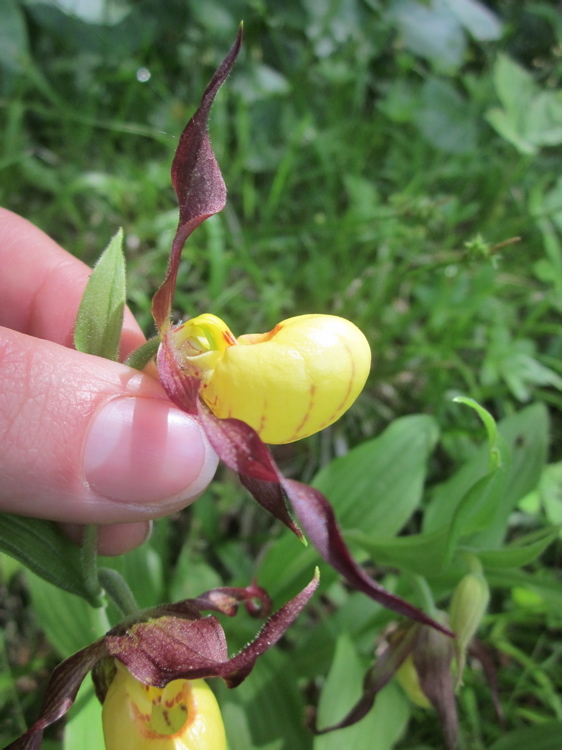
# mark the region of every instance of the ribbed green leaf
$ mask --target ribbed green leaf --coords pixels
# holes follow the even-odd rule
[[[479,534],[478,548],[487,548],[500,547],[508,517],[519,500],[536,487],[546,460],[548,441],[548,415],[543,404],[534,404],[498,423],[498,432],[505,443],[502,447],[502,457],[505,463],[509,453],[511,459],[506,467],[507,475],[507,484],[500,503],[496,508],[493,524]],[[452,519],[461,503],[465,502],[466,495],[477,482],[488,474],[490,461],[490,445],[483,445],[471,460],[464,465],[450,480],[438,485],[424,515],[423,531],[428,532],[441,528],[444,524]]]
[[[397,533],[408,520],[421,501],[427,466],[427,460],[438,439],[439,431],[434,419],[426,415],[415,415],[397,419],[378,437],[362,444],[344,456],[333,461],[316,476],[313,485],[327,496],[334,508],[343,529],[360,529],[366,533],[371,532],[381,536],[391,536]]]
[[[369,750],[391,750],[405,729],[410,713],[408,701],[396,685],[390,684],[379,693],[371,711],[359,722],[353,726],[316,737],[313,746],[314,750],[340,750],[344,748],[369,748]],[[360,696],[362,691],[362,682],[367,667],[361,663],[352,641],[348,635],[344,634],[338,638],[334,660],[322,692],[319,705],[319,728],[335,723],[341,719]]]
[[[324,492],[334,508],[339,523],[348,538],[353,539],[356,531],[360,530],[362,534],[389,541],[402,527],[421,503],[428,458],[438,438],[438,428],[431,416],[415,415],[398,419],[377,438],[362,444],[321,470],[312,485]],[[260,582],[275,598],[286,599],[290,593],[304,584],[311,568],[318,560],[318,554],[312,546],[306,547],[296,545],[293,537],[286,534],[270,545],[260,564]],[[320,590],[325,590],[334,579],[333,570],[323,567]]]
[[[560,530],[558,527],[548,527],[535,534],[532,535],[532,542],[528,537],[526,544],[524,540],[518,539],[516,543],[509,545],[502,549],[497,550],[479,551],[477,553],[480,560],[486,568],[519,568],[532,562],[543,553],[550,544],[555,539],[559,536]]]
[[[61,657],[66,658],[99,638],[106,633],[110,626],[106,616],[105,608],[92,608],[82,599],[72,595],[52,585],[28,572],[26,576],[32,599],[33,608],[49,641]]]
[[[531,727],[516,730],[505,735],[490,746],[488,750],[513,750],[516,748],[523,748],[530,747],[534,750],[560,750],[562,734],[562,722],[558,721],[556,722],[550,722]]]
[[[442,573],[445,565],[449,559],[452,550],[450,526],[446,526],[432,532],[407,536],[401,536],[389,539],[373,535],[367,535],[359,531],[353,531],[346,534],[347,539],[365,549],[378,564],[392,566],[401,570],[431,578]]]
[[[63,745],[63,750],[99,750],[104,747],[103,732],[101,717],[101,705],[94,692],[91,680],[86,679],[79,690],[75,706],[71,709],[68,720],[65,725]]]
[[[312,743],[311,733],[303,727],[304,705],[292,666],[290,654],[283,654],[280,650],[274,649],[264,654],[256,663],[250,678],[234,690],[228,690],[221,681],[213,685],[217,690],[225,724],[230,750],[266,750],[310,750]]]
[[[15,558],[31,570],[38,576],[66,591],[84,598],[94,606],[99,606],[98,600],[92,600],[81,574],[80,551],[60,530],[54,522],[0,513],[0,550]]]

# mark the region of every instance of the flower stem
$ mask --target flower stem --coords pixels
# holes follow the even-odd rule
[[[469,569],[470,573],[477,575],[483,575],[483,567],[481,562],[477,555],[467,550],[460,550],[459,555],[463,560]]]
[[[150,339],[129,355],[125,362],[125,364],[131,367],[142,371],[152,359],[156,356],[160,342],[160,336],[156,335]]]
[[[116,570],[109,568],[99,568],[99,580],[109,598],[119,611],[122,616],[126,616],[138,613],[139,609],[133,594],[129,586],[123,577]]]
[[[90,601],[93,606],[100,607],[104,605],[101,598],[102,590],[98,575],[97,556],[98,525],[86,525],[84,528],[81,550],[81,557],[82,571],[85,587],[90,597]]]

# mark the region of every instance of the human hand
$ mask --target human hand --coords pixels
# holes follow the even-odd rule
[[[150,519],[169,514],[189,504],[207,487],[216,469],[217,459],[198,424],[188,415],[173,406],[156,379],[121,364],[73,350],[73,323],[91,270],[30,223],[11,212],[0,208],[0,477],[0,511],[59,521],[72,538],[79,539],[82,524],[100,524],[99,554],[121,554],[141,544],[150,532]],[[119,356],[125,357],[145,341],[132,313],[126,311]]]

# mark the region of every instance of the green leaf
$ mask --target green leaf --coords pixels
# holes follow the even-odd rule
[[[99,602],[89,594],[81,573],[80,550],[61,531],[54,522],[0,513],[0,549],[21,562],[38,576],[66,591],[84,598],[94,606],[99,606]]]
[[[497,506],[505,492],[505,473],[499,470],[477,481],[464,497],[450,523],[430,532],[387,539],[374,535],[368,535],[360,531],[351,531],[346,533],[346,539],[357,544],[371,555],[378,564],[386,565],[429,578],[443,574],[448,566],[459,540],[476,532],[494,522]]]
[[[362,444],[344,456],[333,461],[318,473],[312,484],[328,496],[347,538],[351,539],[357,529],[380,540],[392,538],[404,525],[421,503],[428,457],[437,441],[438,429],[434,419],[425,415],[416,415],[397,419],[377,438]],[[286,533],[269,546],[261,562],[259,573],[260,582],[275,599],[286,600],[296,588],[304,586],[309,578],[311,567],[318,563],[318,554],[312,546],[304,547],[295,543],[294,535]],[[332,568],[321,566],[322,572],[319,590],[326,590],[336,577]]]
[[[122,0],[89,0],[85,2],[77,0],[57,0],[56,5],[63,12],[88,24],[103,25],[114,25],[121,22],[131,11],[131,4]]]
[[[391,683],[380,692],[371,711],[359,723],[344,729],[316,737],[313,746],[314,750],[341,750],[341,748],[369,748],[369,750],[391,750],[406,728],[410,713],[408,701],[398,687]],[[362,684],[367,666],[361,662],[352,641],[348,635],[343,634],[338,637],[334,659],[319,700],[318,721],[319,728],[335,723],[345,716],[362,694]]]
[[[313,485],[327,496],[335,510],[340,524],[344,529],[356,529],[381,536],[392,536],[400,530],[419,506],[422,498],[428,458],[435,446],[439,433],[438,426],[432,417],[425,415],[414,415],[395,420],[380,436],[362,444],[344,456],[333,461],[316,476]]]
[[[441,574],[451,555],[451,533],[448,525],[432,532],[398,537],[392,539],[382,538],[375,535],[368,536],[359,531],[353,531],[346,533],[346,539],[358,545],[370,554],[377,564],[390,566],[429,578]]]
[[[123,232],[121,228],[110,242],[98,261],[90,277],[81,302],[76,322],[74,337],[75,348],[79,351],[117,361],[126,297],[125,263],[122,250]]]
[[[470,488],[459,504],[452,520],[452,527],[455,538],[466,538],[485,530],[492,529],[502,537],[505,529],[505,524],[507,520],[500,511],[504,502],[507,484],[507,471],[503,468],[499,468],[480,479]]]
[[[547,466],[542,474],[538,490],[538,497],[544,509],[547,520],[552,524],[562,524],[562,462]]]
[[[526,109],[530,106],[538,90],[532,78],[526,70],[505,55],[499,55],[494,67],[493,78],[496,91],[507,115],[517,129],[520,130]]]
[[[319,563],[319,554],[312,545],[304,546],[297,541],[292,533],[285,532],[268,547],[260,562],[258,579],[260,583],[276,601],[285,601],[292,597],[294,591],[303,588],[310,576],[310,570]],[[321,569],[319,592],[324,590],[336,579],[337,575],[332,567],[320,563]]]
[[[450,83],[431,76],[422,87],[420,106],[414,114],[414,121],[427,141],[436,148],[444,152],[454,154],[461,154],[473,151],[476,144],[476,127],[475,120],[471,117],[466,100],[462,97]]]
[[[104,635],[110,627],[104,608],[92,608],[82,599],[72,595],[28,572],[26,576],[33,603],[33,609],[37,616],[43,630],[51,644],[62,658],[66,658]]]
[[[301,719],[304,715],[304,702],[297,687],[297,681],[291,662],[291,655],[282,653],[279,649],[273,649],[264,654],[256,663],[251,677],[234,690],[228,690],[221,680],[213,684],[217,692],[225,724],[230,750],[247,750],[254,748],[273,750],[310,750],[310,733],[304,727]]]
[[[174,601],[197,597],[202,590],[209,590],[213,588],[222,586],[223,582],[218,571],[205,560],[200,549],[194,546],[191,539],[188,539],[182,548],[168,584],[169,597]]]
[[[25,17],[22,9],[16,0],[1,0],[0,5],[0,68],[4,68],[7,73],[21,72],[29,56],[29,45]],[[10,76],[6,76],[5,80],[11,82]],[[3,88],[8,89],[8,85]]]
[[[510,142],[522,155],[534,155],[538,150],[536,146],[532,144],[522,135],[517,130],[516,124],[509,117],[505,110],[495,107],[487,111],[485,117],[488,122],[504,140]]]
[[[499,550],[476,551],[481,563],[487,568],[519,568],[532,562],[542,554],[554,539],[558,538],[560,531],[559,527],[549,527],[527,536],[519,539],[515,542]]]
[[[483,422],[487,432],[490,450],[490,469],[492,470],[498,466],[502,461],[500,449],[498,445],[498,436],[497,425],[492,415],[483,407],[473,399],[462,396],[453,398],[454,403],[461,403],[474,409]]]
[[[534,98],[532,109],[526,113],[525,124],[529,137],[536,144],[542,146],[555,146],[562,143],[562,97],[559,91],[542,91]]]
[[[63,750],[99,750],[104,747],[103,729],[101,718],[102,707],[94,692],[91,680],[87,679],[81,686],[77,696],[76,703],[72,708],[65,724],[63,744]]]
[[[507,468],[506,488],[501,503],[497,508],[497,520],[487,532],[483,532],[478,546],[482,548],[493,548],[499,546],[503,538],[498,529],[506,526],[509,515],[519,500],[533,490],[537,485],[546,461],[548,442],[548,414],[543,404],[535,404],[498,423],[499,432],[505,442],[507,453],[511,458]],[[483,445],[469,461],[449,480],[437,486],[424,515],[423,532],[429,532],[438,529],[451,520],[460,504],[477,481],[489,473],[489,445]]]
[[[389,7],[388,14],[396,23],[404,45],[415,54],[426,58],[443,71],[454,71],[462,62],[466,47],[467,41],[460,22],[451,11],[445,0],[435,0],[430,4],[425,4],[411,0],[393,0]]]
[[[552,721],[535,726],[516,730],[505,735],[490,746],[488,750],[511,750],[518,748],[530,747],[534,750],[559,750],[561,745],[562,729],[562,721]]]
[[[562,613],[562,590],[557,571],[542,568],[536,572],[530,573],[521,569],[495,568],[489,568],[486,573],[486,577],[491,588],[498,588],[521,589],[532,593],[543,601],[545,608],[552,612],[558,621]]]
[[[562,142],[562,100],[558,91],[541,91],[529,73],[506,56],[499,56],[494,68],[494,85],[504,109],[494,108],[487,112],[486,117],[499,134],[514,145],[523,154],[534,154],[540,146],[553,146]]]
[[[502,29],[501,24],[495,15],[482,3],[475,0],[446,0],[446,3],[468,32],[478,41],[488,41],[495,40],[500,38]]]

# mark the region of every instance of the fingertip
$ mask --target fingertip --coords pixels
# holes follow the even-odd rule
[[[153,514],[163,515],[186,505],[201,493],[211,479],[217,464],[216,456],[207,441],[203,430],[194,418],[163,400],[124,397],[109,399],[94,416],[86,440],[84,454],[84,473],[89,486],[97,495],[121,504],[150,507]]]

